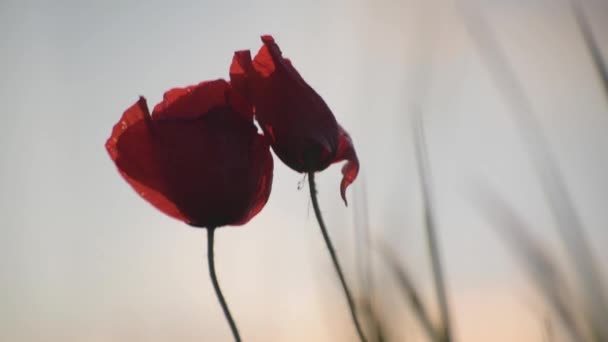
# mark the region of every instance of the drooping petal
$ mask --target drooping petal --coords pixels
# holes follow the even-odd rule
[[[106,144],[106,149],[115,163],[120,173],[139,195],[158,209],[168,215],[184,222],[189,222],[168,196],[168,188],[158,161],[157,147],[153,137],[150,115],[145,98],[141,97],[138,101],[124,112],[120,120],[114,127],[111,135]]]
[[[333,163],[339,162],[344,160],[348,161],[342,168],[343,177],[340,186],[340,193],[345,205],[348,205],[345,193],[348,186],[353,183],[357,176],[359,171],[359,162],[350,136],[339,124],[339,143],[337,153]]]
[[[234,89],[243,95],[254,107],[255,116],[277,156],[288,166],[297,172],[316,172],[324,170],[331,164],[345,160],[348,162],[342,167],[343,178],[341,182],[340,190],[343,201],[347,204],[345,193],[347,188],[356,178],[359,168],[358,160],[350,137],[337,122],[333,114],[321,96],[303,79],[290,60],[282,56],[281,50],[271,35],[265,35],[261,37],[263,44],[253,60],[248,50],[235,52],[230,70],[231,80]]]
[[[262,36],[263,44],[253,60],[253,71],[249,72],[248,86],[247,90],[250,100],[255,107],[255,116],[266,135],[270,137],[273,149],[279,158],[291,168],[299,172],[312,172],[324,170],[331,162],[337,148],[337,123],[330,109],[324,101],[302,78],[292,65],[290,61],[282,56],[281,50],[271,36]]]

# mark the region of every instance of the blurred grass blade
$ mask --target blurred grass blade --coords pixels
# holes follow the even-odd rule
[[[432,77],[432,60],[436,45],[441,29],[441,21],[434,21],[428,10],[422,14],[420,33],[420,46],[418,50],[422,52],[420,63],[415,70],[419,70],[413,78],[414,82],[410,101],[413,117],[412,124],[416,154],[416,158],[422,193],[424,225],[431,264],[434,286],[440,313],[440,331],[433,327],[429,318],[418,297],[414,289],[406,274],[395,261],[389,263],[400,280],[404,293],[409,297],[415,311],[431,340],[448,342],[453,340],[452,335],[447,294],[436,233],[433,205],[430,170],[422,120],[422,107],[428,94]]]
[[[577,320],[576,304],[574,298],[567,290],[565,286],[566,283],[553,259],[549,256],[538,242],[528,234],[526,224],[502,198],[493,191],[484,188],[484,191],[479,191],[475,199],[476,203],[480,208],[482,213],[505,240],[513,251],[513,254],[519,258],[522,265],[526,267],[527,272],[550,307],[555,313],[566,331],[570,334],[573,341],[586,341],[583,330]]]
[[[439,306],[440,315],[441,319],[440,324],[442,331],[442,340],[447,342],[452,341],[451,327],[449,315],[448,299],[441,261],[439,246],[437,238],[433,194],[431,180],[431,173],[426,144],[422,115],[420,111],[417,107],[413,107],[413,124],[415,148],[422,195],[424,223],[430,257],[435,290]]]
[[[376,308],[375,301],[374,266],[371,241],[371,232],[369,222],[368,205],[367,201],[366,182],[365,176],[361,174],[358,186],[355,187],[354,200],[354,205],[355,245],[355,259],[357,267],[361,292],[360,299],[363,323],[371,332],[367,334],[370,341],[382,342],[386,341],[386,331],[381,318]]]
[[[372,248],[371,243],[371,235],[369,221],[366,185],[366,178],[361,174],[358,186],[355,187],[354,200],[354,219],[356,248],[355,249],[355,258],[358,271],[360,285],[362,293],[372,296],[374,290],[373,277],[373,263],[372,256],[370,252]]]
[[[371,331],[367,335],[370,341],[381,342],[388,341],[387,336],[387,331],[383,323],[381,316],[377,311],[373,301],[372,303],[368,298],[364,297],[361,301],[360,307],[363,314],[362,316],[367,324]]]
[[[442,341],[441,333],[435,328],[424,304],[409,275],[404,268],[399,262],[395,255],[391,252],[389,247],[383,245],[380,249],[385,264],[397,279],[402,293],[412,307],[414,314],[418,319],[429,339],[436,342]]]
[[[603,88],[606,99],[608,102],[608,69],[594,35],[590,24],[584,12],[583,6],[580,0],[570,0],[570,4],[577,24],[580,30],[584,42],[590,54],[593,64],[598,75]]]
[[[465,5],[460,1],[464,23],[491,75],[504,96],[521,134],[540,182],[543,191],[555,219],[562,242],[575,271],[584,297],[587,318],[593,325],[598,341],[608,341],[608,325],[604,323],[608,313],[603,284],[590,247],[587,241],[581,220],[575,208],[563,177],[539,122],[534,113],[532,105],[500,45],[482,16],[470,5]]]
[[[556,340],[554,328],[552,320],[550,316],[546,316],[548,317],[544,317],[543,324],[543,341],[548,342],[552,342]]]

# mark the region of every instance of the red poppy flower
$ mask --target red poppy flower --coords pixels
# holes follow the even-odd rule
[[[231,82],[234,88],[243,94],[255,106],[255,115],[278,157],[291,168],[299,172],[314,172],[326,169],[330,164],[346,160],[347,162],[342,169],[341,195],[346,204],[345,191],[358,175],[359,163],[350,136],[337,122],[333,114],[325,102],[303,79],[287,58],[283,58],[281,51],[272,36],[262,36],[263,46],[253,60],[248,50],[235,52],[230,71]]]
[[[139,195],[166,214],[194,226],[212,228],[227,225],[240,225],[247,222],[260,211],[267,201],[271,190],[273,163],[268,144],[263,136],[258,134],[253,122],[253,112],[225,80],[215,80],[184,88],[172,89],[165,93],[163,101],[156,106],[150,116],[146,101],[143,97],[125,111],[119,122],[115,126],[105,146],[121,174]]]

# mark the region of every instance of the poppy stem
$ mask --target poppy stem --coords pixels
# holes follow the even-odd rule
[[[209,272],[210,276],[216,295],[221,306],[225,317],[229,324],[233,337],[236,342],[240,342],[241,340],[238,330],[236,326],[235,322],[232,317],[227,304],[220,288],[215,269],[214,254],[213,248],[214,244],[214,237],[215,227],[207,228],[207,251]]]
[[[310,193],[315,215],[319,224],[322,234],[340,281],[350,309],[351,316],[359,338],[363,342],[368,342],[364,334],[361,326],[359,322],[354,301],[344,276],[332,243],[329,236],[319,207],[316,188],[314,177],[314,172],[310,172],[308,176]]]

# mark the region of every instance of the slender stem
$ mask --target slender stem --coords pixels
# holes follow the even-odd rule
[[[233,337],[236,342],[240,342],[241,340],[237,327],[232,317],[227,304],[220,288],[215,269],[214,254],[213,248],[214,244],[214,237],[215,227],[207,228],[208,235],[207,242],[207,248],[208,260],[209,272],[210,276],[216,295],[221,306],[225,317],[229,324]]]
[[[314,173],[310,172],[308,175],[311,198],[315,214],[328,250],[339,278],[350,309],[351,316],[359,338],[363,342],[368,342],[364,334],[358,319],[354,302],[350,291],[345,279],[335,251],[329,236],[324,222],[322,216],[318,202],[316,188],[314,178]]]

